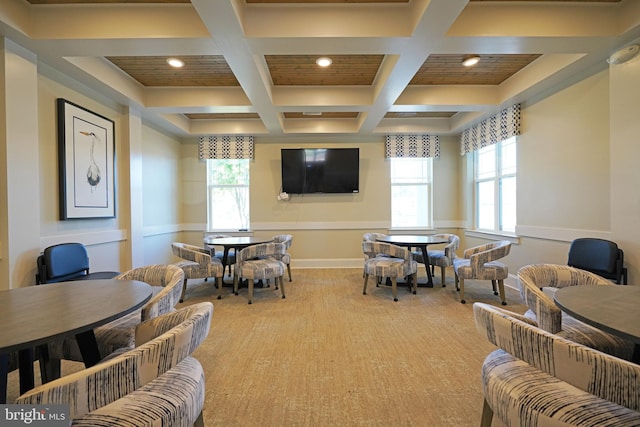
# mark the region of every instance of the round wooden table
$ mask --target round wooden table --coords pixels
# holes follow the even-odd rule
[[[228,254],[230,249],[234,249],[236,252],[249,246],[259,244],[273,242],[273,237],[264,238],[249,236],[240,236],[238,237],[227,237],[223,238],[207,237],[204,238],[204,243],[209,246],[223,246],[223,257],[222,262],[225,267],[227,264]]]
[[[20,385],[21,394],[34,387],[33,368],[33,348],[63,336],[75,335],[86,367],[92,366],[99,362],[100,356],[93,329],[134,311],[139,308],[151,298],[152,292],[151,287],[143,282],[106,279],[103,280],[85,280],[39,285],[0,291],[0,323],[3,329],[0,339],[0,404],[6,400],[6,385],[8,366],[8,354],[15,351],[19,351]]]
[[[580,321],[607,332],[629,340],[635,343],[633,361],[640,364],[640,286],[630,286],[620,285],[602,286],[594,285],[592,286],[573,286],[562,288],[555,292],[554,297],[555,304],[563,311]]]
[[[423,261],[426,269],[428,281],[424,286],[431,288],[433,285],[433,280],[431,272],[428,253],[427,246],[431,244],[443,244],[448,243],[447,239],[423,235],[390,235],[376,239],[376,240],[380,242],[390,243],[395,245],[409,248],[410,251],[413,246],[421,250],[423,257]]]

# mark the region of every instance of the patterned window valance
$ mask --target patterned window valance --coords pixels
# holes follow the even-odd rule
[[[432,135],[421,135],[410,134],[406,135],[387,135],[385,142],[385,158],[398,157],[434,157],[438,158],[440,154],[439,147],[439,137]]]
[[[499,142],[520,134],[520,127],[521,117],[520,104],[517,104],[505,109],[483,121],[463,131],[460,137],[460,151],[462,155]]]
[[[208,136],[200,137],[199,142],[199,159],[254,159],[254,147],[253,136],[226,136]]]

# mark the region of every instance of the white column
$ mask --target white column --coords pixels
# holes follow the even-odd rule
[[[129,209],[122,209],[123,216],[129,215],[127,228],[129,233],[130,253],[131,265],[126,268],[135,268],[145,265],[144,254],[143,213],[142,154],[142,124],[140,112],[129,108],[124,111],[122,123],[122,142],[121,153],[117,156],[122,160],[118,163],[123,166],[123,183],[122,188],[129,188],[129,194],[118,199]]]
[[[7,39],[0,39],[0,290],[20,287],[35,284],[36,259],[40,251],[40,194],[38,122],[38,78],[36,56]]]

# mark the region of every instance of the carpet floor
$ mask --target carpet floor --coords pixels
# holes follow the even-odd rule
[[[461,304],[454,288],[452,270],[447,271],[447,287],[441,287],[438,270],[433,288],[419,287],[416,295],[409,293],[406,287],[398,287],[399,302],[393,302],[390,286],[376,287],[370,278],[367,295],[362,294],[362,269],[293,269],[293,282],[285,281],[286,300],[273,287],[255,288],[253,304],[247,304],[247,288],[241,288],[238,296],[233,295],[228,284],[223,291],[223,299],[216,300],[212,281],[189,281],[186,300],[179,307],[203,301],[213,301],[214,311],[210,335],[193,355],[204,365],[206,381],[205,426],[475,426],[479,425],[483,398],[480,370],[484,357],[495,348],[476,332],[473,318],[472,303],[478,301],[500,306],[498,298],[492,294],[490,281],[465,281],[466,304]],[[520,313],[526,310],[516,290],[507,287],[507,308]],[[9,375],[8,403],[17,397],[17,371]],[[81,364],[63,361],[63,375],[82,368]],[[498,420],[494,420],[493,427],[504,427]],[[425,281],[423,269],[419,281]]]

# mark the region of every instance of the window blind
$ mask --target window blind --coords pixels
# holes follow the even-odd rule
[[[253,136],[217,136],[213,135],[200,137],[199,142],[199,159],[254,159],[254,145]]]
[[[515,104],[486,119],[479,123],[464,130],[460,137],[460,151],[462,155],[499,142],[520,134],[521,111],[520,104]]]
[[[439,145],[439,136],[425,134],[421,135],[413,134],[399,134],[397,135],[387,135],[385,141],[385,158],[398,157],[434,157],[438,158],[440,156]]]

